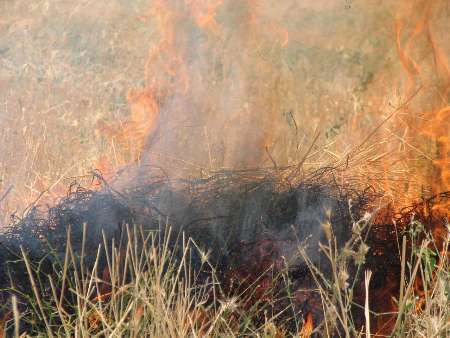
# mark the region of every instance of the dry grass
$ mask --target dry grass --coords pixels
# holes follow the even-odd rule
[[[184,21],[177,24],[175,34],[193,43],[180,53],[197,53],[187,64],[192,69],[189,99],[179,96],[169,108],[176,117],[174,123],[186,125],[185,132],[178,136],[175,154],[160,151],[165,156],[175,157],[175,166],[181,166],[182,161],[194,164],[197,172],[204,167],[216,169],[237,165],[258,153],[257,165],[272,165],[271,156],[277,165],[282,166],[300,161],[314,168],[330,161],[345,161],[349,150],[363,139],[391,110],[390,105],[399,106],[405,97],[391,97],[391,88],[377,81],[378,73],[389,68],[388,82],[396,83],[403,70],[398,62],[391,28],[395,1],[389,0],[383,7],[370,3],[354,3],[351,10],[346,10],[344,4],[308,1],[301,5],[294,1],[276,4],[267,0],[255,9],[262,17],[260,24],[247,36],[246,29],[235,26],[233,17],[243,10],[231,2],[219,8],[218,20],[225,35],[224,40],[204,32],[198,36],[194,27],[187,33]],[[154,1],[138,0],[131,1],[107,0],[74,2],[57,0],[13,0],[0,2],[0,124],[0,224],[5,224],[10,214],[16,211],[20,215],[24,208],[38,199],[48,202],[64,193],[66,181],[92,171],[102,156],[114,161],[128,155],[97,133],[95,126],[98,120],[122,122],[131,114],[126,98],[128,90],[146,85],[145,76],[159,80],[159,71],[168,63],[159,59],[149,66],[154,73],[143,75],[149,48],[155,47],[164,32],[156,30],[153,20],[140,20]],[[395,143],[390,135],[380,141],[380,149],[366,153],[365,160],[373,160],[389,152],[384,142],[392,143],[392,148],[401,148],[407,139]],[[371,165],[375,173],[369,173],[367,166],[362,167],[359,176],[366,180],[368,175],[377,183],[386,179],[377,165]],[[279,34],[269,29],[279,25],[292,33],[288,45],[281,47]],[[409,163],[390,170],[396,180],[407,176]],[[178,1],[162,1],[175,8]],[[264,135],[263,146],[253,146]],[[193,141],[185,142],[194,134],[201,135]],[[320,131],[320,138],[313,142]]]
[[[303,247],[299,248],[300,254],[307,263],[314,278],[317,288],[322,300],[325,317],[324,323],[326,336],[331,337],[337,332],[346,337],[352,337],[360,335],[358,331],[352,315],[352,311],[354,306],[354,293],[356,284],[361,277],[360,273],[365,261],[365,257],[369,249],[364,240],[364,235],[367,231],[370,224],[370,220],[371,216],[367,214],[364,218],[353,223],[351,238],[346,242],[343,248],[339,248],[330,223],[323,224],[328,243],[320,244],[320,249],[324,252],[331,266],[332,273],[330,277],[323,274],[319,267],[316,266],[307,255]],[[356,266],[356,272],[351,273],[352,265]],[[368,283],[370,279],[368,274],[366,278]]]
[[[101,154],[109,156],[113,151],[110,144],[106,143],[96,131],[96,120],[119,120],[129,114],[125,95],[129,89],[140,86],[147,51],[145,46],[151,32],[149,27],[137,18],[146,2],[138,0],[127,6],[118,1],[71,2],[37,0],[32,3],[25,1],[1,1],[0,6],[2,17],[0,21],[0,215],[0,224],[5,224],[10,214],[16,211],[19,216],[25,207],[37,199],[50,202],[52,198],[61,196],[66,189],[68,178],[86,174],[94,168]]]
[[[91,267],[85,266],[84,245],[80,256],[73,251],[69,237],[64,260],[54,266],[54,273],[43,276],[38,263],[29,261],[26,253],[22,252],[31,287],[27,295],[13,289],[10,306],[10,316],[4,318],[4,332],[10,335],[44,336],[115,337],[241,337],[246,336],[269,337],[284,337],[290,334],[278,319],[283,313],[265,313],[263,322],[258,307],[246,308],[245,294],[225,294],[206,253],[202,252],[191,239],[181,239],[182,246],[178,250],[170,244],[170,230],[166,227],[165,233],[154,231],[146,233],[141,227],[127,227],[124,244],[105,241],[98,249],[97,258]],[[369,299],[373,296],[368,292],[371,275],[368,271],[362,276],[367,247],[364,243],[364,235],[370,226],[370,215],[353,223],[353,235],[343,247],[339,249],[329,223],[324,225],[328,241],[320,246],[331,266],[332,274],[327,274],[314,264],[305,253],[304,244],[299,244],[299,254],[307,263],[316,283],[315,291],[321,296],[324,322],[313,322],[311,318],[296,318],[298,336],[305,338],[315,334],[327,337],[369,337],[370,328],[376,326],[370,322],[382,314],[371,311]],[[417,223],[403,236],[401,289],[397,300],[398,311],[391,313],[393,331],[391,337],[442,337],[450,335],[450,265],[448,254],[450,239],[449,232],[438,250],[436,241]],[[362,280],[365,286],[365,305],[358,305],[355,300],[356,284]],[[201,268],[195,273],[191,266],[191,258],[194,251],[201,255]],[[355,307],[361,307],[365,316],[365,322],[361,328],[354,320]],[[106,268],[99,272],[100,257],[106,257]],[[412,245],[410,252],[406,250],[406,241]],[[258,288],[256,283],[248,288]],[[82,237],[86,238],[87,226]],[[416,240],[424,234],[424,240]]]
[[[179,251],[170,245],[171,231],[145,233],[141,227],[127,227],[126,242],[123,246],[104,240],[104,245],[99,247],[96,261],[90,269],[85,265],[83,251],[79,257],[74,253],[69,236],[64,262],[55,265],[54,274],[44,275],[38,265],[31,262],[23,250],[22,255],[32,290],[26,295],[13,287],[10,294],[18,294],[11,298],[10,315],[3,320],[5,334],[57,337],[61,336],[98,337],[202,337],[241,336],[282,337],[286,331],[275,323],[279,313],[264,315],[264,320],[260,322],[261,314],[244,310],[245,298],[242,294],[224,295],[213,268],[208,261],[208,255],[202,252],[191,239],[183,239]],[[192,250],[199,251],[202,258],[201,272],[194,273],[191,267]],[[100,277],[98,270],[101,255],[106,256],[106,267]],[[21,300],[18,308],[18,296]]]
[[[84,264],[84,256],[78,257],[73,251],[69,239],[65,258],[60,270],[53,275],[47,276],[51,290],[44,291],[38,287],[39,281],[39,274],[29,261],[25,253],[23,253],[33,291],[33,299],[31,305],[24,312],[14,309],[14,324],[17,331],[18,321],[30,325],[28,333],[33,336],[74,336],[87,337],[96,336],[121,337],[125,336],[138,337],[146,336],[153,337],[169,336],[173,337],[196,336],[206,328],[199,319],[207,310],[205,303],[214,280],[196,285],[196,277],[189,268],[190,249],[186,241],[181,254],[178,258],[169,246],[169,233],[162,239],[154,232],[146,234],[135,228],[128,231],[126,247],[117,247],[112,243],[105,242],[105,246],[99,249],[97,259],[93,267],[87,268]],[[212,331],[223,325],[221,317],[227,309],[225,305],[217,310],[216,317],[211,317],[215,324],[209,323],[207,329]],[[107,267],[102,276],[98,275],[99,256],[106,252]]]
[[[153,27],[138,19],[147,7],[147,1],[137,0],[130,4],[123,1],[16,1],[0,1],[0,213],[0,225],[6,223],[11,212],[21,214],[24,208],[37,201],[50,203],[65,192],[67,180],[82,176],[94,168],[102,155],[115,159],[115,148],[96,132],[97,120],[116,121],[126,118],[130,111],[125,97],[128,90],[142,85],[144,65],[150,41],[155,41]],[[270,315],[263,324],[252,322],[252,314],[235,313],[240,304],[239,297],[211,301],[211,291],[220,288],[213,270],[205,259],[210,279],[199,281],[189,266],[189,246],[183,247],[181,259],[155,234],[144,234],[134,229],[128,233],[127,246],[120,248],[106,241],[98,253],[106,256],[110,277],[108,286],[95,268],[84,267],[83,256],[76,257],[69,243],[65,259],[47,279],[51,289],[41,290],[37,272],[38,267],[24,255],[32,288],[25,307],[19,297],[11,297],[11,316],[0,322],[0,329],[17,336],[23,331],[32,336],[194,336],[227,336],[254,335],[264,337],[280,337],[284,332]],[[388,68],[392,73],[386,81],[394,83],[403,71],[399,66],[392,31],[379,27],[390,27],[392,22],[379,21],[392,14],[392,0],[386,8],[353,4],[362,12],[340,15],[338,24],[330,26],[307,21],[286,50],[266,48],[271,53],[263,56],[277,66],[268,73],[273,78],[261,104],[256,90],[254,107],[271,106],[271,113],[289,127],[280,128],[283,137],[269,144],[269,153],[290,163],[304,159],[316,167],[330,159],[343,160],[360,132],[362,140],[370,126],[377,125],[391,104],[398,106],[396,96],[386,94],[398,90],[377,79],[379,71]],[[410,252],[402,251],[403,265],[395,335],[410,337],[436,337],[450,335],[450,267],[447,237],[442,250],[437,250],[432,238],[427,235],[427,242],[415,244]],[[359,336],[367,330],[372,317],[368,314],[363,332],[356,328],[351,312],[353,305],[353,287],[362,275],[362,262],[366,251],[359,227],[369,227],[368,220],[356,221],[352,239],[339,251],[332,233],[322,247],[333,268],[331,280],[310,262],[327,321],[313,329],[325,335]],[[386,128],[388,148],[380,140],[380,148],[363,153],[361,178],[373,177],[376,182],[385,182],[384,169],[368,174],[372,163],[391,155],[385,150],[409,144],[402,139],[392,142],[392,133]],[[394,166],[392,177],[410,180],[409,174],[427,167],[414,156],[415,167],[406,161],[402,166]],[[310,19],[310,13],[301,8],[291,12],[288,28],[296,25],[301,13]],[[311,145],[316,126],[323,126],[321,143]],[[299,327],[300,336],[308,337],[312,329],[308,323]],[[349,268],[354,265],[359,272],[354,280],[349,280]],[[329,30],[339,30],[339,38],[330,41]],[[413,241],[418,233],[405,233],[407,241]],[[327,12],[322,20],[333,23],[333,17]],[[305,156],[303,151],[309,147],[313,156]],[[367,303],[365,312],[375,316]],[[318,35],[310,41],[310,31]],[[272,128],[274,119],[269,119],[268,127]],[[355,22],[362,32],[355,33]],[[371,282],[367,273],[366,286]]]
[[[369,300],[372,295],[368,292],[370,280],[372,274],[370,270],[365,270],[365,302],[364,307],[365,327],[359,329],[355,324],[352,310],[355,306],[362,307],[354,302],[357,281],[361,280],[360,274],[368,248],[365,244],[362,234],[370,225],[370,216],[354,223],[352,236],[342,249],[338,249],[335,237],[329,232],[328,243],[321,245],[321,249],[327,257],[332,267],[333,272],[331,278],[326,278],[319,269],[306,255],[304,249],[300,247],[300,253],[308,263],[311,272],[314,276],[317,288],[322,300],[325,317],[325,336],[332,337],[336,335],[344,337],[353,337],[370,336],[371,321],[382,315],[385,324],[372,334],[377,337],[448,337],[450,333],[450,266],[449,257],[450,227],[447,222],[447,231],[444,238],[434,239],[419,222],[412,221],[407,232],[403,235],[401,261],[401,271],[399,296],[394,298],[397,310],[391,313],[376,313],[370,310]],[[407,241],[411,245],[409,257],[406,248]],[[351,270],[356,268],[356,274],[348,274]],[[384,299],[386,303],[391,299]]]
[[[409,337],[448,337],[450,333],[450,258],[449,254],[450,234],[450,227],[447,223],[447,234],[440,246],[429,233],[425,233],[426,239],[412,248],[409,258],[406,254],[406,250],[402,250],[402,281],[399,300],[399,311],[394,330],[397,335]],[[424,232],[420,223],[416,223],[412,231],[403,237],[405,242],[408,235],[413,243],[415,238]]]

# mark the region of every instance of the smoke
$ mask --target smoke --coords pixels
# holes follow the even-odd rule
[[[123,188],[146,179],[153,168],[161,168],[168,176],[199,177],[222,168],[281,167],[301,162],[306,170],[343,162],[350,170],[346,177],[369,183],[403,205],[420,195],[448,190],[448,138],[445,126],[448,119],[448,56],[450,52],[445,33],[449,30],[449,4],[445,1],[355,1],[341,0],[293,1],[171,0],[99,1],[76,4],[40,0],[32,7],[28,1],[16,0],[0,4],[5,19],[0,22],[0,121],[2,129],[0,135],[0,195],[14,187],[0,205],[2,215],[7,215],[39,199],[42,191],[49,189],[44,198],[54,195],[50,203],[65,194],[67,185],[64,177],[79,177],[99,168],[107,179],[119,173],[117,187]]]
[[[385,46],[374,53],[366,41],[368,34],[374,41],[381,34],[375,30],[375,23],[379,24],[386,8],[372,12],[370,6],[347,10],[342,2],[306,2],[288,1],[276,5],[267,1],[219,1],[215,2],[191,1],[157,1],[152,8],[149,22],[159,28],[159,40],[152,46],[146,70],[146,90],[156,97],[159,104],[159,128],[149,138],[143,156],[143,164],[159,165],[170,171],[183,168],[191,172],[225,167],[236,168],[273,165],[273,161],[280,166],[291,164],[303,157],[311,143],[315,133],[320,131],[322,136],[315,150],[324,146],[344,130],[353,111],[354,97],[376,72],[384,66],[379,60],[380,53],[390,53]],[[322,163],[332,159],[323,153],[315,157]]]
[[[225,167],[234,169],[270,166],[286,166],[303,161],[304,167],[314,168],[353,159],[351,175],[372,184],[401,204],[418,196],[425,186],[430,187],[429,194],[445,190],[449,183],[434,184],[435,178],[448,170],[441,165],[447,156],[447,140],[442,130],[426,128],[421,120],[431,120],[439,124],[448,117],[445,79],[448,74],[447,51],[442,45],[443,16],[439,9],[449,9],[442,3],[431,5],[420,1],[414,4],[386,2],[379,6],[374,2],[349,4],[336,1],[303,2],[285,1],[276,5],[271,1],[224,1],[155,1],[147,18],[157,33],[147,58],[145,94],[155,100],[157,107],[149,115],[158,117],[142,148],[140,177],[144,176],[150,167],[161,167],[171,176],[196,176]],[[439,118],[434,115],[445,107]]]

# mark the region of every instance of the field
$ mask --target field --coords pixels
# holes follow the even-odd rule
[[[448,126],[450,122],[450,47],[446,34],[450,29],[450,5],[445,1],[365,1],[333,0],[299,1],[163,0],[102,0],[90,1],[40,0],[9,0],[0,2],[0,234],[19,224],[45,223],[49,209],[84,189],[95,194],[107,191],[129,199],[134,190],[150,186],[162,176],[168,182],[214,182],[222,175],[244,175],[250,181],[268,171],[283,182],[272,194],[284,193],[314,178],[332,192],[352,190],[363,196],[370,190],[370,223],[362,217],[364,223],[393,225],[390,215],[410,215],[393,242],[401,276],[396,276],[396,289],[383,295],[388,303],[395,297],[391,327],[399,336],[449,336],[449,286],[448,229],[450,174]],[[195,269],[182,257],[194,247],[179,242],[183,255],[177,257],[160,238],[166,232],[130,238],[115,255],[110,237],[99,240],[103,250],[98,260],[74,249],[53,266],[55,278],[41,285],[42,270],[27,249],[19,254],[25,279],[33,286],[28,295],[2,293],[8,308],[0,310],[0,333],[7,335],[60,336],[246,336],[281,337],[287,335],[367,336],[380,326],[383,316],[373,312],[369,303],[363,306],[362,323],[355,321],[353,292],[362,291],[371,278],[367,262],[376,249],[363,250],[367,234],[352,232],[359,220],[353,218],[345,224],[333,224],[332,229],[349,229],[345,245],[337,231],[328,234],[326,224],[318,224],[323,242],[319,250],[329,262],[332,274],[323,274],[300,242],[292,249],[306,265],[315,294],[310,300],[321,305],[324,322],[303,313],[284,326],[280,319],[284,310],[266,313],[256,306],[247,312],[246,296],[259,292],[257,282],[244,293],[226,297],[215,295],[222,281],[205,251],[206,280],[194,282]],[[70,312],[61,294],[70,283]],[[279,268],[275,284],[289,279],[287,272]],[[132,218],[126,238],[141,225]],[[285,217],[290,205],[268,218]],[[111,276],[100,276],[98,265]],[[144,207],[137,212],[148,221]],[[431,209],[407,208],[424,204]],[[354,258],[357,252],[363,256],[357,264]],[[217,181],[218,192],[227,184]],[[163,225],[178,226],[165,218]],[[314,210],[323,222],[325,213]]]

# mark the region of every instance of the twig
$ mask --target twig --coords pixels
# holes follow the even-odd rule
[[[423,255],[424,250],[428,247],[429,241],[427,240],[422,243],[419,253],[417,255],[417,261],[412,272],[409,285],[404,294],[402,301],[399,305],[398,313],[395,325],[392,331],[391,337],[394,337],[397,331],[403,320],[406,303],[410,294],[413,290],[414,281],[417,275],[418,269],[420,266]]]
[[[0,203],[5,199],[12,190],[13,189],[13,185],[10,185],[3,195],[0,198]]]
[[[20,316],[17,303],[17,297],[18,296],[14,295],[12,297],[12,305],[14,320],[14,334],[15,338],[18,338],[19,336],[19,328]]]
[[[295,169],[294,172],[289,175],[289,179],[291,179],[293,177],[297,176],[301,168],[311,152],[318,139],[320,135],[320,132],[317,132],[310,146],[303,157],[301,161],[297,164]]]
[[[288,113],[293,122],[295,129],[295,134],[298,135],[298,127],[297,123],[295,119],[292,111],[289,111]]]
[[[265,149],[268,156],[272,162],[274,166],[274,169],[277,170],[278,168],[276,161],[274,159],[269,151],[268,147],[266,145]]]
[[[51,192],[51,190],[59,184],[71,170],[75,167],[76,163],[74,163],[74,164],[65,170],[62,175],[60,175],[58,179],[51,185],[46,189],[41,192],[40,193],[38,197],[23,211],[22,216],[23,218],[27,213],[28,211],[34,209],[32,208],[36,207],[39,202],[45,194]]]
[[[31,267],[31,265],[25,252],[22,246],[20,248],[26,267],[33,292],[36,298],[36,299],[41,315],[46,327],[48,336],[52,338],[53,336],[49,323],[47,319],[42,301],[36,285],[36,283],[33,277],[33,273]]]
[[[371,334],[370,325],[370,319],[369,300],[369,292],[370,280],[372,275],[372,271],[370,270],[366,270],[365,275],[365,310],[366,330],[366,337],[370,338]]]

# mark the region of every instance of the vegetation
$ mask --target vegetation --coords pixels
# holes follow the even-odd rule
[[[395,301],[399,310],[389,314],[378,314],[371,311],[369,286],[372,272],[364,270],[365,256],[369,249],[364,242],[364,235],[370,226],[370,214],[362,219],[354,222],[352,237],[339,249],[330,224],[323,224],[328,242],[320,245],[332,268],[332,274],[323,273],[306,254],[303,243],[298,246],[298,253],[307,263],[316,285],[313,291],[320,296],[324,318],[323,322],[314,322],[310,315],[280,320],[288,309],[280,309],[278,313],[265,310],[260,304],[248,306],[248,295],[257,292],[258,280],[241,292],[233,294],[224,290],[207,254],[201,251],[192,239],[182,238],[178,249],[172,245],[170,228],[163,233],[157,231],[145,232],[142,227],[127,227],[123,239],[118,243],[104,239],[93,265],[87,266],[84,255],[84,243],[80,256],[74,252],[69,235],[64,259],[54,261],[53,273],[43,275],[39,262],[32,262],[22,250],[22,259],[25,264],[31,288],[28,292],[19,291],[12,280],[11,297],[4,306],[1,330],[5,336],[143,337],[214,337],[231,336],[285,337],[296,333],[299,337],[321,336],[332,337],[339,336],[346,337],[369,336],[377,316],[388,315],[392,318],[392,336],[405,337],[442,337],[450,334],[450,265],[448,251],[450,240],[448,223],[446,237],[437,242],[420,223],[413,221],[409,229],[402,234],[401,255],[401,287]],[[365,286],[364,324],[358,328],[354,318],[355,307],[361,306],[354,301],[355,287],[360,280]],[[201,256],[201,268],[194,271],[191,263],[194,251]],[[284,280],[284,288],[289,288],[288,274],[283,271],[273,279]],[[103,256],[106,260],[103,271],[99,271]],[[288,322],[297,324],[288,327]],[[83,230],[85,239],[87,226]]]
[[[187,166],[200,175],[242,162],[256,151],[253,144],[263,145],[254,166],[282,167],[295,164],[293,176],[306,174],[303,169],[326,167],[337,162],[348,170],[337,179],[341,185],[371,184],[377,192],[385,192],[402,206],[420,193],[427,196],[446,189],[446,153],[448,102],[445,98],[448,56],[444,54],[447,10],[423,10],[428,1],[408,2],[356,2],[343,13],[327,2],[285,2],[261,1],[252,15],[243,15],[239,3],[231,1],[209,17],[195,14],[198,1],[180,1],[193,16],[186,22],[170,22],[174,18],[164,6],[172,1],[149,1],[161,5],[158,16],[150,13],[148,0],[102,0],[90,1],[13,0],[0,2],[0,181],[0,234],[12,215],[19,220],[37,205],[52,205],[67,194],[68,181],[90,186],[92,175],[85,174],[99,168],[106,177],[109,170],[138,170],[124,166],[142,157],[135,138],[148,137],[140,122],[145,121],[148,102],[133,108],[133,91],[148,90],[153,81],[162,100],[169,88],[169,103],[162,107],[177,117],[174,122],[188,125],[174,154],[169,153],[168,167]],[[46,256],[38,260],[23,248],[15,263],[24,269],[16,276],[0,276],[1,281],[9,278],[10,288],[0,291],[0,336],[67,337],[178,337],[253,336],[264,337],[357,336],[450,337],[450,226],[444,218],[441,234],[432,233],[415,218],[396,235],[399,272],[386,294],[373,293],[376,274],[368,268],[367,259],[372,249],[367,239],[373,220],[369,215],[354,221],[349,241],[342,243],[329,222],[322,225],[327,238],[319,247],[327,262],[319,266],[306,249],[308,242],[298,242],[298,259],[304,261],[311,280],[307,294],[318,303],[319,315],[293,308],[293,278],[286,266],[270,270],[271,284],[262,289],[263,275],[229,289],[207,252],[202,251],[193,238],[181,238],[175,246],[171,231],[148,231],[138,226],[129,226],[118,243],[105,234],[99,248],[87,247],[89,224],[84,227],[80,242],[69,236],[63,252],[50,246]],[[177,75],[160,73],[162,68],[171,71],[189,69],[190,87],[174,91]],[[148,56],[161,39],[166,50],[152,64]],[[378,298],[391,305],[392,311],[380,313],[371,305]],[[107,128],[117,126],[133,135],[121,139]],[[255,23],[251,31],[248,24],[233,24],[245,16]],[[168,44],[166,35],[180,38],[182,46]],[[188,55],[184,68],[179,59]],[[206,1],[208,15],[214,8]],[[200,256],[200,266],[192,261]],[[154,25],[161,18],[161,28]]]

